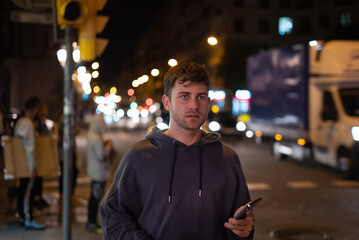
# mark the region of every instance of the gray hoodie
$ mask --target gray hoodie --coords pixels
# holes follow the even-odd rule
[[[112,185],[104,198],[101,207],[101,220],[105,239],[123,239],[190,240],[201,240],[241,239],[223,226],[233,215],[236,209],[250,201],[248,190],[237,154],[228,146],[220,141],[220,136],[216,134],[203,132],[202,140],[189,146],[171,138],[158,129],[154,127],[150,134],[143,140],[134,145],[123,157]]]
[[[88,135],[87,136],[87,172],[91,179],[97,181],[106,181],[110,174],[110,166],[109,162],[106,157],[105,149],[104,145],[103,134],[105,130],[105,123],[102,114],[98,115],[95,115],[91,118]]]

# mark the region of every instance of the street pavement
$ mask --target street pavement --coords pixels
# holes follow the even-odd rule
[[[0,199],[1,204],[0,209],[1,218],[0,221],[0,240],[19,240],[23,239],[52,240],[58,240],[63,239],[63,234],[60,204],[61,206],[60,197],[58,190],[58,183],[57,179],[44,179],[43,197],[51,206],[42,210],[34,209],[34,217],[37,222],[45,224],[48,227],[44,230],[27,230],[18,224],[19,220],[14,211],[10,211],[10,207],[5,188],[1,188]],[[84,175],[78,178],[78,185],[75,192],[75,197],[72,202],[72,210],[71,217],[72,221],[71,226],[71,235],[73,240],[82,239],[94,240],[103,239],[102,235],[91,233],[86,231],[85,226],[87,219],[87,204],[90,193],[90,179]],[[13,202],[12,209],[16,208],[16,202]]]

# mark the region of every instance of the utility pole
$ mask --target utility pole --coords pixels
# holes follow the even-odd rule
[[[65,32],[65,44],[67,55],[66,62],[64,70],[64,105],[63,109],[64,117],[63,148],[64,157],[63,160],[63,199],[62,204],[63,214],[62,218],[63,234],[63,240],[71,240],[71,190],[72,188],[70,179],[72,179],[73,171],[73,167],[74,129],[74,89],[73,82],[71,77],[74,69],[74,61],[72,55],[73,50],[72,43],[72,25],[66,25]]]

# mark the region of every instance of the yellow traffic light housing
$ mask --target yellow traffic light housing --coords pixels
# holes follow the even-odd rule
[[[100,39],[96,37],[97,33],[101,33],[109,19],[109,17],[105,16],[101,16],[97,15],[97,11],[102,10],[107,1],[108,0],[87,0],[86,2],[88,10],[86,15],[85,15],[83,23],[79,26],[79,38],[80,56],[82,61],[93,61],[96,57],[101,55],[108,43],[108,39]]]
[[[63,26],[68,25],[72,25],[75,27],[79,27],[80,25],[83,21],[83,17],[87,14],[87,9],[88,11],[85,0],[56,0],[57,14],[57,21],[58,25]]]
[[[100,56],[105,49],[108,43],[108,39],[101,39],[96,37],[97,34],[102,32],[105,26],[109,19],[109,17],[105,16],[101,16],[97,15],[98,11],[103,9],[107,1],[108,0],[56,0],[57,14],[57,21],[59,25],[63,27],[67,25],[71,25],[75,28],[79,28],[79,39],[80,57],[82,61],[93,61],[98,56]]]

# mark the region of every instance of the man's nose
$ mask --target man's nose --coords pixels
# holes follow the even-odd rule
[[[190,102],[189,108],[192,109],[197,109],[198,105],[197,100],[196,99],[192,99]]]

